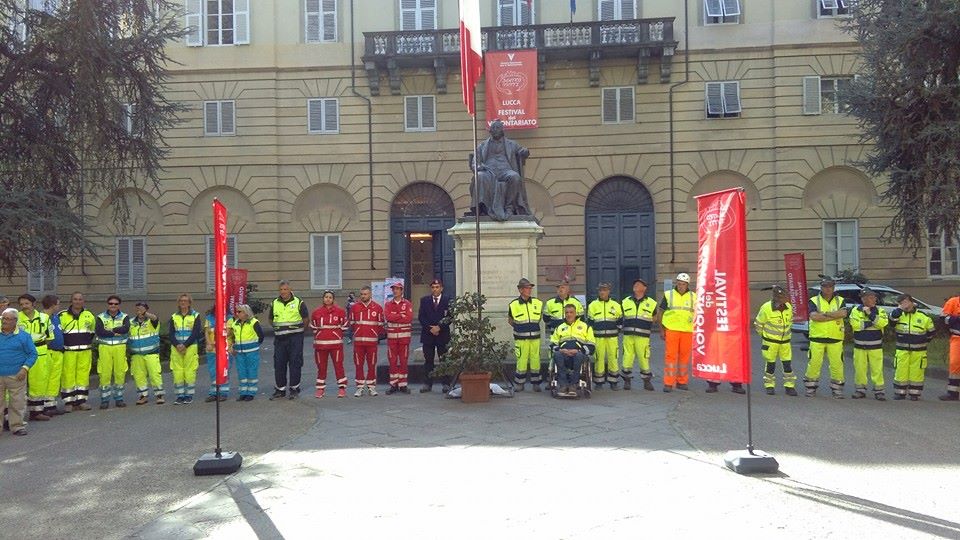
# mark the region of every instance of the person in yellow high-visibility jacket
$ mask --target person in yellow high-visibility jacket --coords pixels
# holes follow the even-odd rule
[[[927,363],[927,347],[934,334],[935,327],[932,318],[918,310],[914,299],[908,294],[901,294],[897,299],[898,307],[891,312],[889,320],[895,324],[896,343],[894,386],[894,400],[904,400],[909,393],[910,401],[918,401],[922,393]]]
[[[670,392],[675,388],[687,391],[692,348],[692,342],[694,322],[694,309],[696,302],[696,293],[689,289],[690,276],[686,273],[680,273],[676,276],[674,288],[665,292],[655,322],[660,322],[663,328],[662,337],[665,341],[664,366],[664,392]]]
[[[796,376],[792,368],[791,328],[793,317],[793,309],[788,299],[788,295],[785,289],[777,284],[772,289],[772,299],[762,305],[755,319],[754,324],[756,330],[762,339],[761,352],[766,364],[764,376],[764,386],[768,395],[774,395],[776,383],[776,365],[779,358],[782,367],[784,392],[790,396],[798,396],[795,388]]]
[[[598,298],[589,303],[587,310],[587,322],[593,330],[596,343],[596,354],[594,364],[593,381],[596,389],[601,388],[603,383],[608,382],[612,390],[618,390],[619,370],[619,337],[623,315],[621,304],[609,296],[613,285],[607,282],[601,282],[598,287]]]
[[[860,293],[862,305],[854,307],[850,313],[849,320],[853,332],[854,348],[853,354],[855,391],[851,398],[859,399],[866,398],[868,373],[868,368],[872,379],[875,399],[885,401],[885,385],[883,371],[883,351],[882,346],[883,332],[888,324],[888,317],[885,311],[877,307],[877,293],[869,288],[863,288]]]
[[[835,281],[829,278],[823,278],[820,284],[822,293],[811,298],[808,305],[809,317],[809,360],[804,380],[806,389],[805,395],[810,398],[815,395],[819,385],[819,379],[824,356],[828,357],[831,389],[834,398],[843,399],[844,374],[843,359],[844,320],[850,313],[845,306],[843,298],[834,294]]]

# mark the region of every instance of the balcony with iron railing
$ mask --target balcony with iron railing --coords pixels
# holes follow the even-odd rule
[[[638,83],[647,83],[648,68],[654,57],[659,59],[661,82],[669,82],[671,60],[677,45],[673,33],[674,18],[628,20],[493,27],[483,28],[482,43],[483,51],[530,49],[538,50],[538,86],[543,89],[546,78],[545,67],[551,60],[586,60],[589,64],[590,86],[598,86],[600,65],[602,58],[635,58],[638,66]],[[402,68],[434,68],[438,93],[445,93],[447,73],[450,67],[457,67],[459,62],[460,41],[458,28],[437,30],[374,32],[365,32],[365,52],[363,59],[372,95],[379,95],[381,73],[387,72],[392,94],[399,95]]]

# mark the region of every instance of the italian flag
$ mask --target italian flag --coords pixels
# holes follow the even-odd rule
[[[475,87],[481,75],[483,66],[482,59],[482,44],[479,10],[479,0],[459,0],[459,9],[460,19],[459,23],[460,39],[462,94],[463,102],[466,106],[469,114],[474,117],[476,112],[475,99]]]

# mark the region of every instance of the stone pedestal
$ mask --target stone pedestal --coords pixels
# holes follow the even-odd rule
[[[525,277],[535,284],[537,279],[537,245],[544,229],[533,220],[514,220],[498,222],[481,218],[480,233],[481,292],[487,299],[485,313],[496,327],[494,335],[498,340],[512,341],[511,329],[507,322],[507,304],[519,294],[516,287],[518,280]],[[477,291],[476,250],[476,222],[471,218],[463,218],[453,227],[447,230],[455,242],[457,295]],[[536,288],[533,296],[538,296]]]

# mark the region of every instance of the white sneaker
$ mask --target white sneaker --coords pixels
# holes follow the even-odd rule
[[[354,394],[354,397],[362,397],[362,396],[364,392],[364,388],[363,386],[359,386]]]
[[[378,394],[376,387],[372,385],[368,385],[367,388],[368,395],[373,396],[377,396]]]

